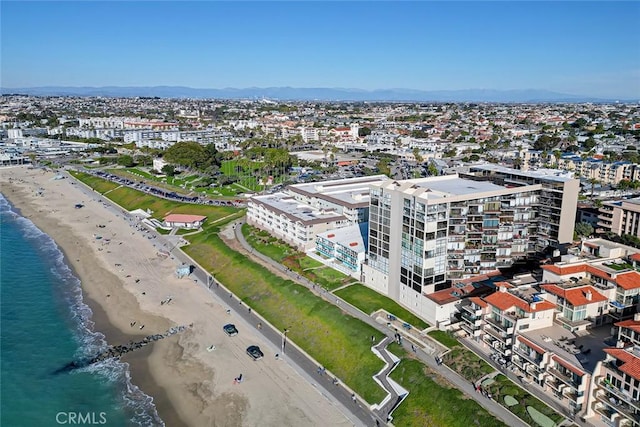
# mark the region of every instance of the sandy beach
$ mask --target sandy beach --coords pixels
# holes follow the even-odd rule
[[[267,355],[273,354],[271,345],[233,313],[228,314],[226,304],[188,278],[178,278],[175,273],[177,262],[161,253],[160,242],[110,205],[97,193],[88,194],[80,184],[69,178],[54,180],[55,172],[24,167],[0,168],[0,190],[7,199],[38,227],[52,237],[65,254],[68,263],[81,279],[84,299],[94,312],[95,329],[105,334],[109,344],[121,344],[153,334],[162,333],[173,326],[194,324],[184,332],[156,342],[142,350],[126,354],[122,359],[131,364],[132,382],[153,398],[159,413],[167,426],[344,426],[352,425],[339,409],[285,361],[267,357],[256,362],[246,356],[245,349],[252,344],[259,345]],[[236,324],[241,334],[228,338],[221,326],[230,322]],[[243,382],[235,385],[233,379],[243,374]],[[212,344],[216,350],[207,351]],[[83,208],[74,208],[80,202]]]

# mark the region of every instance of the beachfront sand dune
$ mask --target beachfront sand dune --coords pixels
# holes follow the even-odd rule
[[[285,361],[267,357],[257,362],[250,359],[245,352],[247,345],[258,344],[268,356],[278,351],[232,313],[227,315],[227,305],[188,278],[179,279],[175,274],[176,261],[159,253],[165,249],[158,240],[140,229],[139,225],[105,202],[99,194],[89,192],[80,184],[71,179],[53,180],[54,173],[25,167],[0,169],[0,187],[6,198],[41,229],[51,236],[64,251],[68,261],[81,279],[85,299],[97,314],[95,329],[104,332],[110,344],[123,344],[112,340],[132,340],[155,333],[161,333],[173,326],[194,324],[187,331],[157,342],[143,359],[133,353],[124,357],[132,362],[132,379],[148,394],[154,397],[159,413],[168,425],[213,426],[344,426],[351,424],[335,405],[321,394]],[[241,333],[234,337],[227,337],[221,326],[234,321]],[[235,385],[234,377],[243,374],[243,382]],[[215,350],[207,351],[213,345]]]

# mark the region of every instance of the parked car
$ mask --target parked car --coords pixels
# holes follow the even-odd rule
[[[248,347],[246,351],[248,355],[254,359],[255,360],[261,359],[264,355],[258,346],[253,345]]]
[[[234,324],[227,324],[223,326],[223,329],[226,334],[230,336],[234,336],[238,334],[238,331]]]

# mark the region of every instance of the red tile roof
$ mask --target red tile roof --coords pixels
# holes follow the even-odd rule
[[[640,273],[634,271],[630,272],[618,275],[615,279],[617,285],[626,290],[640,288]]]
[[[618,368],[623,372],[629,375],[635,379],[640,380],[640,358],[630,353],[623,349],[615,348],[605,348],[604,351],[624,363]]]
[[[204,216],[196,215],[180,214],[170,214],[163,219],[167,222],[190,223],[201,221],[207,218]]]
[[[585,372],[574,366],[570,363],[560,357],[556,355],[555,354],[552,358],[552,359],[557,362],[568,370],[576,374],[577,375],[581,376],[585,375]]]
[[[611,275],[592,265],[586,264],[578,264],[576,265],[561,266],[553,265],[543,265],[542,268],[553,273],[557,275],[564,276],[583,272],[587,272],[592,275],[609,280],[611,280]]]
[[[604,279],[611,280],[611,275],[601,270],[596,267],[590,265],[588,266],[587,267],[587,272],[591,274],[592,276],[596,276]]]
[[[630,320],[621,321],[621,322],[614,323],[614,325],[623,328],[627,328],[639,333],[640,333],[640,321],[638,321],[630,319]]]
[[[564,289],[556,285],[549,284],[547,285],[541,285],[542,288],[551,293],[566,299],[572,306],[581,306],[608,300],[608,297],[604,296],[591,286],[585,286],[567,289]],[[587,292],[591,292],[591,300],[588,300],[586,296]]]
[[[487,307],[487,303],[484,301],[479,297],[472,297],[468,299],[474,303],[478,306],[482,308],[483,308]]]
[[[576,265],[563,266],[551,265],[543,265],[542,268],[553,273],[561,276],[566,275],[578,273],[587,271],[587,264],[578,264]]]
[[[486,302],[504,312],[514,306],[528,312],[538,312],[556,308],[556,305],[547,301],[540,301],[535,303],[535,309],[527,302],[516,296],[508,292],[504,292],[498,291],[484,298]]]
[[[636,261],[640,262],[640,253],[635,253],[630,256],[630,258],[632,261]]]
[[[528,346],[530,348],[536,351],[537,353],[542,354],[546,353],[547,352],[543,348],[538,346],[529,340],[520,335],[518,335],[516,339]]]

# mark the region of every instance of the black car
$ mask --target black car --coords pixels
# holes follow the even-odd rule
[[[255,360],[261,359],[264,355],[258,346],[253,345],[248,347],[246,351],[248,355],[254,359]]]
[[[227,324],[223,326],[223,329],[226,334],[230,336],[234,336],[238,334],[238,331],[234,324]]]

